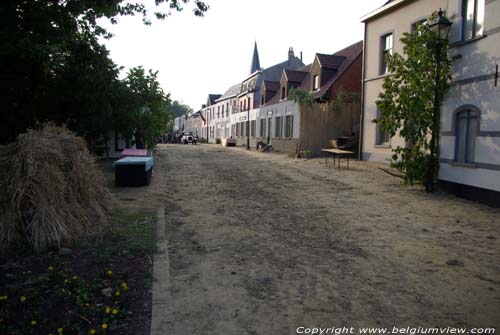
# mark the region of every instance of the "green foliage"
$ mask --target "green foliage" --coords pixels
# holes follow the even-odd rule
[[[299,88],[291,88],[288,95],[288,99],[300,105],[312,105],[314,102],[314,98],[312,94]]]
[[[383,92],[379,94],[376,104],[380,114],[379,118],[374,121],[392,137],[398,134],[405,140],[406,145],[393,148],[392,166],[403,172],[406,183],[423,183],[426,174],[429,145],[434,109],[434,102],[436,75],[436,51],[440,42],[441,48],[441,67],[439,84],[439,101],[443,101],[443,97],[450,86],[451,78],[451,64],[448,54],[448,45],[447,41],[438,42],[437,34],[431,30],[427,24],[422,24],[417,27],[413,33],[404,33],[402,38],[404,57],[396,53],[388,58],[388,64],[391,75],[384,77]],[[433,14],[431,20],[437,15]]]
[[[120,16],[141,15],[145,24],[150,24],[152,15],[159,19],[164,19],[176,11],[182,10],[189,0],[154,0],[156,11],[152,14],[147,11],[145,1],[131,2],[124,0],[97,1],[93,0],[49,0],[33,1],[3,0],[0,9],[0,73],[0,108],[3,118],[0,128],[0,144],[11,142],[20,134],[37,123],[49,120],[61,124],[65,124],[72,130],[85,137],[92,148],[101,144],[96,142],[101,137],[106,143],[110,129],[121,129],[130,136],[131,127],[126,116],[117,116],[124,110],[130,109],[134,102],[127,98],[127,90],[118,79],[119,69],[110,58],[107,50],[99,41],[100,37],[108,38],[112,37],[99,23],[103,18],[115,23]],[[201,16],[208,10],[208,6],[200,0],[192,0],[194,15]]]
[[[157,76],[158,72],[154,72],[149,70],[147,74],[142,67],[134,67],[128,72],[124,82],[130,93],[133,98],[130,111],[132,123],[135,127],[135,132],[143,137],[148,147],[153,148],[159,135],[164,134],[167,130],[167,124],[170,119],[170,115],[165,107],[170,101],[169,95],[164,93],[157,80]]]

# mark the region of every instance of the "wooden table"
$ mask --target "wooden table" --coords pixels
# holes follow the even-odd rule
[[[346,156],[345,157],[347,161],[347,169],[349,169],[349,157],[355,153],[352,151],[343,150],[337,149],[321,149],[321,151],[325,153],[325,164],[327,167],[327,163],[328,155],[329,153],[333,154],[334,162],[334,167],[335,165],[335,159],[337,155],[338,157],[337,156],[338,163],[338,167],[340,170],[340,160],[342,156]]]

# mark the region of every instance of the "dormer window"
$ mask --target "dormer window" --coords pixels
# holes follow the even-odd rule
[[[314,75],[313,78],[313,91],[319,90],[319,77],[318,75]]]
[[[284,86],[282,86],[281,91],[281,100],[284,100],[286,97],[286,87]]]

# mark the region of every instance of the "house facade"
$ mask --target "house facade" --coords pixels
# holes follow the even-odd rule
[[[415,25],[425,20],[434,12],[442,8],[452,23],[449,38],[452,67],[452,85],[443,102],[441,112],[440,161],[439,181],[442,186],[460,195],[471,198],[482,199],[487,202],[499,204],[500,188],[500,90],[498,84],[498,66],[500,55],[500,0],[393,0],[361,19],[365,24],[365,40],[363,69],[362,118],[362,131],[360,153],[362,159],[372,161],[387,162],[391,155],[391,148],[405,145],[403,139],[397,136],[390,138],[372,121],[379,116],[375,103],[378,95],[382,90],[383,78],[390,75],[383,55],[395,53],[403,54],[401,39],[403,33],[411,31]]]
[[[206,129],[203,133],[210,143],[217,143],[220,138],[233,138],[238,145],[243,146],[248,143],[253,147],[260,141],[271,144],[278,151],[294,153],[301,150],[316,152],[328,145],[329,140],[341,136],[349,136],[359,132],[360,106],[346,100],[346,108],[339,110],[333,102],[338,92],[343,91],[360,96],[361,89],[362,43],[359,42],[333,54],[316,54],[312,64],[305,66],[301,59],[295,56],[293,49],[289,47],[287,60],[267,68],[261,68],[257,48],[255,44],[249,75],[239,84],[231,86],[224,94],[214,99],[210,94],[206,107],[202,109],[207,121]],[[314,103],[303,107],[287,98],[292,87],[309,93],[314,99]]]

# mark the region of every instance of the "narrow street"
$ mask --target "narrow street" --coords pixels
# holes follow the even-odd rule
[[[274,153],[266,154],[210,145],[168,145],[159,147],[152,184],[140,191],[138,203],[161,205],[165,208],[169,266],[170,291],[163,324],[164,334],[296,334],[297,327],[396,327],[500,326],[500,211],[444,194],[429,195],[417,188],[401,185],[401,180],[379,169],[380,165],[352,161],[349,170],[325,167],[323,159],[298,160]],[[126,190],[117,198],[129,202]]]

